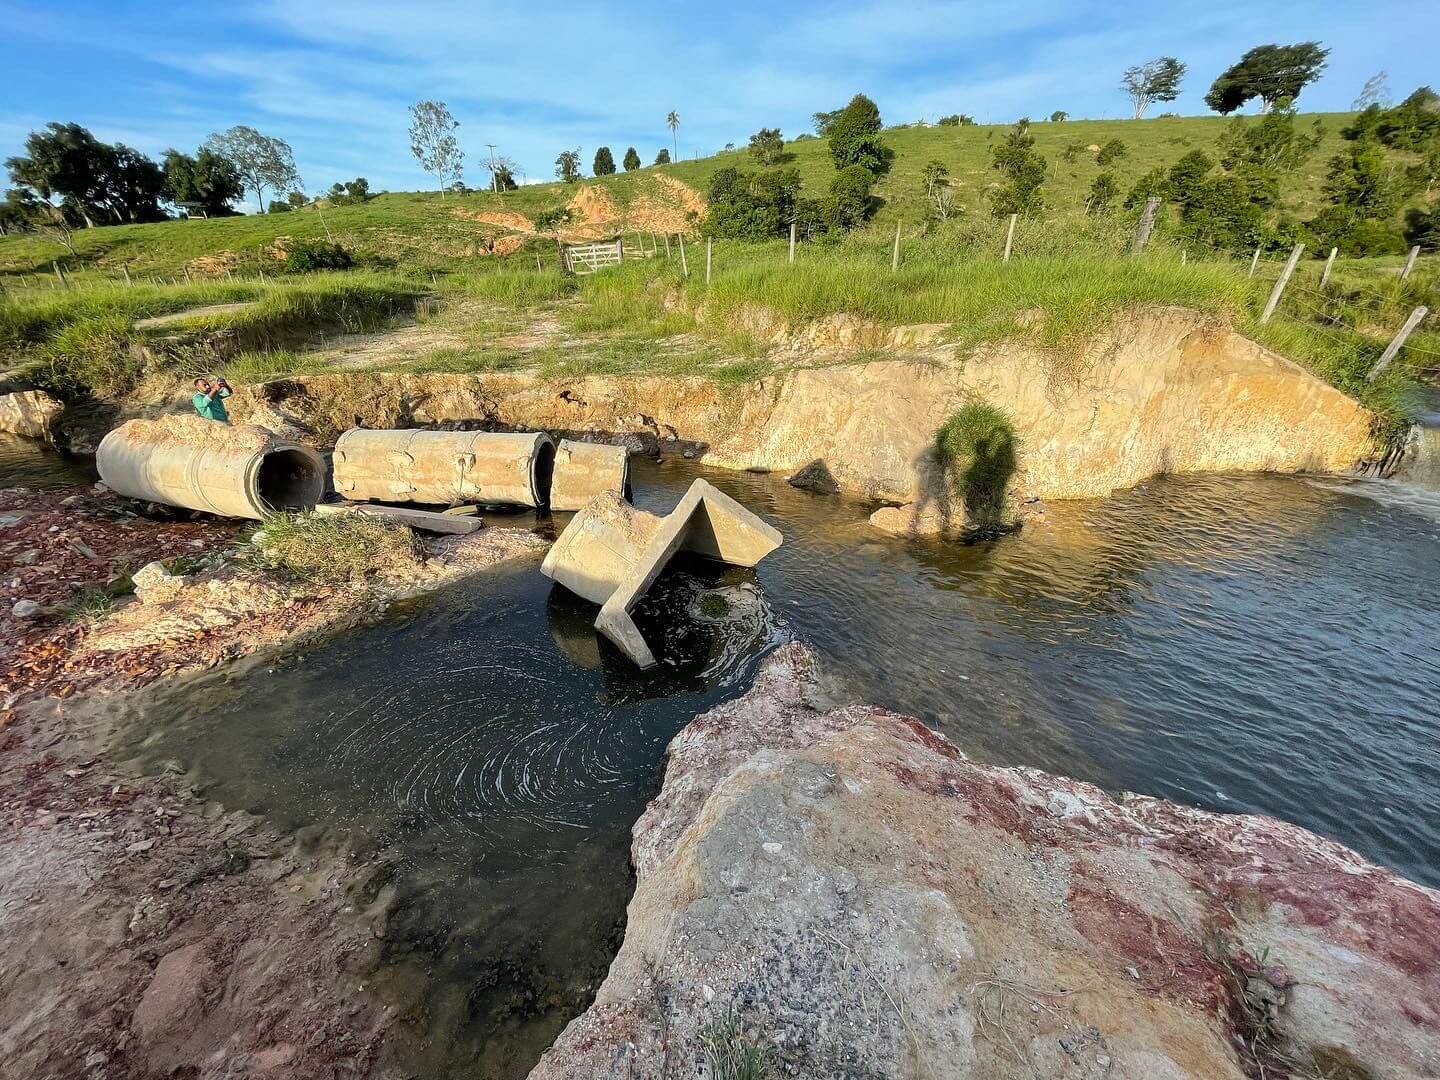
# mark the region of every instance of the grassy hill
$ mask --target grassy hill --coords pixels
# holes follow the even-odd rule
[[[274,265],[264,249],[288,238],[334,238],[370,258],[424,273],[475,268],[496,260],[487,245],[495,234],[507,231],[475,220],[475,215],[506,211],[531,217],[565,204],[578,188],[555,182],[497,195],[488,191],[443,197],[433,192],[382,194],[363,206],[310,209],[289,213],[97,228],[75,232],[76,257],[52,240],[36,236],[0,237],[0,281],[47,272],[53,259],[73,269],[99,268],[117,277],[123,265],[133,274],[174,276],[196,257],[233,252],[236,272]],[[1058,214],[1080,210],[1092,179],[1103,170],[1116,175],[1125,191],[1141,174],[1197,148],[1213,151],[1227,120],[1217,117],[1044,122],[1032,125],[1038,149],[1050,163],[1045,195]],[[910,126],[889,129],[884,137],[896,152],[894,167],[875,191],[883,203],[871,228],[888,233],[896,220],[917,225],[924,216],[921,170],[932,160],[942,161],[960,186],[959,202],[972,212],[984,212],[984,194],[996,177],[990,166],[990,148],[1006,129],[998,124],[962,127]],[[699,159],[584,182],[602,188],[622,211],[656,188],[656,173],[668,175],[703,193],[713,172],[727,166],[754,168],[744,148]],[[1302,172],[1289,178],[1285,192],[1286,208],[1304,218],[1316,210],[1326,162],[1342,143],[1339,132],[1351,113],[1305,115],[1303,123],[1321,122],[1325,140]],[[786,143],[787,165],[798,169],[809,194],[824,193],[834,172],[825,139],[803,138]],[[1127,145],[1128,155],[1102,168],[1087,147],[1102,145],[1117,138]],[[553,239],[529,239],[510,255],[533,262],[533,254],[554,252]],[[1079,147],[1073,162],[1063,160],[1066,147]]]

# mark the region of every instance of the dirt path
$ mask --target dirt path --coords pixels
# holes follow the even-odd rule
[[[188,322],[192,320],[211,316],[235,314],[256,307],[256,301],[224,303],[196,307],[172,313],[139,320],[134,324],[136,328],[145,329],[155,328]]]

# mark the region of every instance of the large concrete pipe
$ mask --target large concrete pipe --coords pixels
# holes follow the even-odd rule
[[[537,507],[548,502],[555,451],[553,441],[543,433],[498,433],[410,430],[378,430],[353,429],[340,436],[333,455],[334,489],[350,500],[442,504],[473,502]]]
[[[550,499],[550,509],[558,511],[578,511],[597,495],[608,491],[623,499],[628,491],[628,450],[623,446],[573,441],[565,439],[558,443]]]
[[[106,434],[97,451],[97,467],[101,480],[114,491],[125,496],[231,517],[259,519],[275,511],[313,508],[324,493],[325,467],[322,457],[306,447],[276,439],[268,430],[252,425],[229,426],[194,417],[172,417],[157,421],[132,421]]]

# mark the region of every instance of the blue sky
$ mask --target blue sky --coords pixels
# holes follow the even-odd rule
[[[914,0],[910,2],[781,2],[572,4],[363,0],[237,0],[182,4],[0,0],[0,159],[20,152],[26,132],[50,120],[79,121],[107,141],[123,141],[156,156],[169,146],[192,150],[212,131],[243,122],[290,141],[308,191],[364,174],[376,190],[429,186],[408,152],[408,104],[418,98],[443,98],[460,121],[468,183],[484,183],[478,163],[492,141],[532,178],[549,178],[559,150],[579,146],[587,169],[597,145],[610,145],[617,161],[632,143],[647,163],[670,138],[663,119],[671,108],[681,115],[680,152],[687,157],[744,141],[760,126],[781,126],[787,137],[809,128],[809,115],[864,91],[877,101],[888,124],[961,111],[993,123],[1065,108],[1074,118],[1128,116],[1119,81],[1123,68],[1161,54],[1175,54],[1190,66],[1178,112],[1204,113],[1203,94],[1216,74],[1254,44],[1318,39],[1332,49],[1328,71],[1301,99],[1305,110],[1347,109],[1367,77],[1384,68],[1397,98],[1440,77],[1434,62],[1440,12],[1435,0],[1316,2],[1211,0],[1201,3],[1087,3],[1076,0]]]

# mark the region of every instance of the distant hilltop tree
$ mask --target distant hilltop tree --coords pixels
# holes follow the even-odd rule
[[[1022,117],[1009,131],[1002,142],[992,148],[992,167],[1006,177],[1006,184],[992,192],[992,211],[997,218],[1013,214],[1035,216],[1044,209],[1043,184],[1048,169],[1047,162],[1034,150],[1035,140],[1029,130],[1030,120]]]
[[[254,128],[246,125],[237,125],[221,133],[213,133],[207,139],[203,147],[229,161],[240,177],[246,189],[254,191],[260,211],[265,211],[264,193],[267,189],[276,192],[301,184],[290,145],[281,138],[264,135]]]
[[[599,176],[612,175],[616,173],[616,167],[612,153],[608,146],[602,146],[597,149],[593,162],[592,175]]]
[[[1049,120],[1052,122],[1063,122],[1068,120],[1069,116],[1068,112],[1061,110],[1055,110],[1050,115]]]
[[[666,165],[672,163],[670,149],[662,147],[657,154],[654,163],[656,165]]]
[[[753,159],[760,164],[768,166],[779,163],[784,153],[784,141],[780,129],[768,129],[762,128],[750,137],[748,149]]]
[[[447,189],[462,179],[463,152],[454,134],[459,126],[443,101],[423,100],[410,105],[412,122],[409,132],[412,153],[424,171],[434,176],[443,198]]]
[[[57,224],[62,216],[91,228],[97,224],[154,221],[165,217],[158,204],[165,194],[165,176],[159,164],[123,143],[107,144],[98,140],[87,129],[76,123],[49,123],[43,130],[30,132],[25,141],[25,154],[7,159],[6,164],[12,182],[31,191],[40,202],[50,205],[55,197],[62,198],[62,209],[54,215]]]
[[[674,156],[678,161],[678,128],[680,125],[680,119],[676,111],[672,110],[667,115],[666,124],[672,134],[672,141],[674,144]]]
[[[337,206],[363,204],[372,197],[369,188],[368,180],[363,177],[358,177],[353,180],[343,183],[339,182],[334,183],[325,196],[332,204]],[[302,201],[305,196],[301,195]]]
[[[567,183],[577,182],[581,178],[580,157],[580,148],[562,151],[557,157],[555,164],[556,168],[555,173],[556,177]]]
[[[1134,106],[1133,119],[1141,119],[1151,103],[1175,101],[1187,66],[1174,57],[1162,56],[1125,70],[1122,79],[1122,87],[1130,97]]]
[[[642,162],[635,148],[632,146],[627,149],[623,159],[623,166],[626,172],[637,170],[642,167]]]
[[[967,114],[953,114],[940,117],[937,121],[937,126],[973,126],[977,123],[974,118]]]
[[[1305,86],[1318,79],[1326,64],[1329,51],[1316,42],[1311,41],[1287,46],[1268,44],[1251,49],[1215,80],[1205,98],[1206,104],[1214,111],[1227,115],[1255,98],[1261,100],[1261,113],[1266,113],[1282,100],[1295,100]]]

